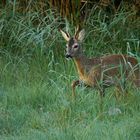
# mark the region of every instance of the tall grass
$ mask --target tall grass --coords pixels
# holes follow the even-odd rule
[[[136,140],[140,139],[140,102],[139,104],[140,94],[139,89],[131,88],[129,90],[128,96],[117,101],[114,96],[115,91],[114,87],[107,89],[102,108],[100,107],[100,98],[96,89],[88,89],[84,87],[80,87],[76,89],[77,97],[74,102],[71,98],[71,81],[78,78],[73,62],[65,60],[64,56],[65,44],[58,31],[58,27],[65,26],[65,24],[58,15],[56,16],[48,9],[49,14],[44,17],[37,12],[30,12],[24,16],[13,12],[6,12],[4,8],[1,12],[0,23],[0,140],[29,140],[33,139],[38,140],[55,140],[53,139],[62,140],[68,139],[77,140],[89,140],[93,139],[110,140],[129,140]],[[140,37],[140,27],[139,29],[140,22],[138,19],[132,20],[133,14],[132,12],[127,13],[122,10],[113,18],[106,21],[105,14],[93,9],[85,24],[85,28],[87,33],[83,47],[86,51],[86,55],[91,56],[95,56],[104,55],[112,53],[126,53],[135,56],[139,59],[140,45],[139,47]],[[112,108],[119,108],[122,113],[110,116],[108,112]],[[71,33],[74,31],[74,27],[70,25]]]

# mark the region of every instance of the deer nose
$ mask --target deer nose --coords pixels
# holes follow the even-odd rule
[[[65,57],[67,58],[71,58],[73,57],[69,54],[66,54]]]

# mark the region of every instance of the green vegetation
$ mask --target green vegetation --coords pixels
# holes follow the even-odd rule
[[[65,26],[65,22],[60,17],[49,10],[45,11],[49,14],[45,16],[38,12],[28,12],[27,14],[23,15],[19,13],[15,13],[14,8],[11,11],[7,6],[0,11],[0,140],[53,140],[125,140],[140,140],[140,93],[138,89],[128,87],[129,91],[127,97],[122,97],[117,101],[114,96],[115,92],[114,87],[108,88],[101,108],[100,102],[100,98],[96,89],[88,89],[84,87],[79,87],[76,89],[77,97],[75,101],[72,100],[71,95],[71,87],[70,87],[72,80],[78,78],[73,61],[68,61],[64,59],[65,42],[58,31],[58,27]],[[137,57],[140,61],[140,22],[139,18],[135,18],[133,11],[127,12],[122,8],[116,16],[111,16],[108,20],[105,18],[105,14],[101,11],[92,9],[85,23],[86,35],[85,41],[83,44],[87,56],[97,56],[115,53],[125,53]],[[110,116],[108,112],[112,108],[119,108],[122,113]],[[74,27],[70,25],[71,32],[74,32]]]

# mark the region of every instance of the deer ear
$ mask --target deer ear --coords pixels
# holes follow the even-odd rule
[[[78,33],[77,37],[77,41],[78,39],[81,43],[82,42],[85,36],[85,30],[83,29]]]
[[[60,31],[63,37],[66,41],[69,41],[70,40],[70,36],[69,33],[65,32],[60,29]]]

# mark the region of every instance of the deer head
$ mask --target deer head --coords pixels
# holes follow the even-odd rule
[[[85,31],[83,28],[80,32],[78,28],[75,32],[74,36],[71,37],[70,34],[61,30],[60,31],[63,37],[67,42],[66,47],[66,58],[74,58],[79,57],[82,53],[82,49],[80,44],[83,40],[85,35]]]

